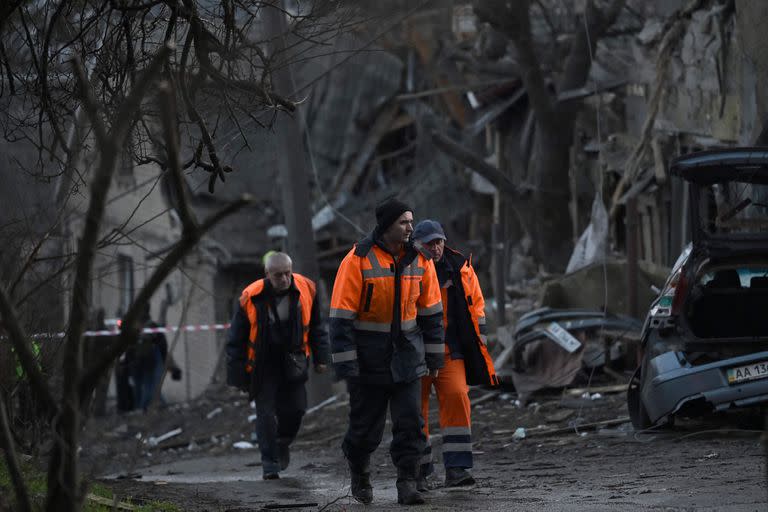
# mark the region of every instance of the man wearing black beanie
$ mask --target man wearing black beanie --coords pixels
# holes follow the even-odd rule
[[[375,212],[377,223],[376,230],[379,236],[383,235],[387,230],[390,227],[406,212],[410,213],[410,222],[403,228],[408,230],[408,237],[413,232],[412,220],[413,222],[412,210],[409,206],[395,198],[391,198],[377,205]],[[410,240],[406,239],[399,241],[404,244]]]
[[[370,457],[381,442],[388,408],[392,421],[392,440],[390,452],[397,474],[398,503],[417,504],[425,502],[417,489],[417,470],[426,439],[420,410],[421,376],[435,375],[444,362],[444,351],[441,295],[433,262],[415,250],[409,240],[414,227],[411,208],[397,199],[388,199],[375,209],[377,224],[372,233],[355,245],[346,256],[338,269],[332,294],[329,326],[336,377],[347,380],[350,397],[349,426],[342,445],[351,472],[351,491],[354,498],[365,504],[373,502],[373,492],[370,480]]]

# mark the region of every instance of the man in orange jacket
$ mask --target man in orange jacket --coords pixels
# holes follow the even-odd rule
[[[494,368],[486,347],[486,329],[483,297],[477,277],[469,259],[445,245],[446,238],[442,226],[434,220],[423,220],[416,225],[413,235],[415,246],[434,260],[441,289],[444,316],[445,336],[444,366],[437,378],[426,376],[422,378],[422,411],[425,434],[429,437],[429,399],[431,388],[435,387],[439,403],[439,422],[442,435],[442,452],[445,471],[445,486],[450,487],[472,485],[475,481],[469,470],[473,465],[471,438],[471,408],[468,392],[468,384],[499,385]],[[431,459],[431,446],[428,441],[422,460],[418,485],[420,490],[428,490],[426,478],[434,469]]]
[[[366,505],[373,499],[370,477],[370,457],[381,442],[388,408],[392,421],[391,458],[397,470],[398,503],[417,504],[425,502],[417,489],[418,466],[425,444],[420,407],[421,377],[429,373],[435,377],[443,362],[442,306],[434,264],[414,249],[410,243],[413,218],[411,208],[393,198],[376,207],[377,226],[371,234],[356,244],[340,264],[334,284],[329,324],[334,366],[338,378],[347,380],[350,397],[349,425],[342,446],[350,467],[352,496]]]
[[[256,401],[257,419],[256,426],[264,480],[279,479],[279,471],[286,469],[289,463],[289,446],[298,432],[307,404],[305,384],[308,377],[308,363],[311,352],[316,373],[325,372],[330,358],[327,335],[316,296],[316,287],[312,280],[292,271],[292,261],[286,253],[274,252],[265,261],[266,278],[255,281],[244,290],[230,328],[230,335],[227,344],[227,379],[229,384],[249,392],[250,399]]]

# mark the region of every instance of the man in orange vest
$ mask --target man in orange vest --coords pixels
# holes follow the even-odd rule
[[[255,281],[243,291],[231,325],[227,348],[227,379],[229,384],[249,392],[250,399],[256,401],[257,417],[257,430],[264,480],[279,479],[279,471],[286,469],[289,463],[289,446],[298,432],[307,404],[305,384],[307,379],[310,353],[317,373],[325,372],[330,359],[327,335],[316,298],[316,287],[313,281],[292,271],[292,261],[286,253],[275,252],[266,259],[265,278]]]
[[[475,481],[469,470],[473,465],[471,434],[470,402],[468,394],[468,384],[499,385],[494,368],[486,347],[486,328],[483,297],[476,274],[471,264],[471,259],[445,245],[446,238],[442,226],[434,220],[423,220],[416,225],[413,235],[415,246],[434,260],[442,297],[445,333],[444,366],[437,378],[426,376],[422,378],[422,411],[425,434],[429,437],[429,399],[431,388],[435,387],[439,405],[439,422],[442,435],[442,453],[445,470],[445,486],[450,487],[473,485]],[[431,445],[427,442],[421,466],[418,486],[421,491],[428,490],[426,477],[433,472]]]
[[[334,366],[338,378],[347,380],[350,397],[349,425],[342,446],[351,471],[351,491],[354,498],[365,504],[371,503],[373,497],[370,479],[370,457],[381,442],[388,408],[392,421],[392,440],[390,452],[397,474],[398,503],[417,504],[425,502],[417,489],[418,466],[425,442],[420,411],[421,377],[429,373],[435,377],[443,362],[442,302],[433,263],[415,250],[409,242],[413,219],[411,208],[393,198],[376,207],[377,226],[371,234],[356,244],[345,257],[338,270],[333,290],[329,323]]]

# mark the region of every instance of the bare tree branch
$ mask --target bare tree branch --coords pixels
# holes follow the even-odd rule
[[[72,60],[73,71],[75,72],[78,83],[80,87],[79,91],[83,107],[89,119],[97,141],[100,145],[106,142],[107,130],[98,112],[98,103],[92,88],[89,83],[88,77],[78,57]]]
[[[184,231],[194,232],[197,228],[197,224],[194,214],[190,208],[188,191],[182,175],[179,154],[179,144],[177,126],[175,94],[170,83],[166,82],[160,88],[159,98],[163,109],[162,122],[166,145],[168,164],[171,175],[171,182],[175,191],[176,207],[181,219]]]

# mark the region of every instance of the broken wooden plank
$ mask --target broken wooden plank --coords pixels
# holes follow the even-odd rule
[[[432,141],[437,148],[450,157],[454,159],[463,165],[470,168],[492,183],[498,189],[506,194],[518,197],[522,195],[520,190],[505,173],[496,167],[487,163],[482,157],[445,134],[435,130],[431,134]]]
[[[332,196],[335,198],[344,193],[351,193],[355,187],[365,176],[365,172],[368,163],[375,151],[381,139],[389,130],[396,117],[400,107],[398,103],[393,101],[382,108],[371,127],[353,160],[337,177],[333,185]]]
[[[148,438],[147,442],[150,446],[154,447],[166,440],[181,434],[183,430],[181,428],[177,428],[161,435],[156,437],[152,436]]]
[[[435,61],[434,56],[434,39],[425,35],[422,31],[414,25],[407,31],[407,37],[412,46],[416,51],[423,66],[431,71],[432,79],[437,86],[443,88],[451,85],[451,79],[445,76],[446,72],[454,71],[448,74],[458,75],[455,69],[436,69],[436,64],[440,61]],[[467,108],[461,94],[457,91],[451,90],[445,90],[441,94],[447,108],[450,116],[459,126],[463,127],[466,123],[468,116]],[[449,63],[445,60],[445,64]]]
[[[455,84],[414,92],[400,94],[394,98],[400,101],[410,100],[435,95],[441,95],[447,92],[456,91],[472,91],[492,86],[514,84],[518,83],[517,79],[504,78],[500,79],[474,82],[474,83]]]
[[[128,503],[122,502],[117,501],[116,498],[110,499],[103,497],[90,493],[86,494],[86,500],[97,504],[102,505],[109,507],[114,510],[119,510],[134,511],[138,508]]]
[[[305,416],[309,415],[338,400],[341,394],[337,394],[332,396],[316,405],[306,410]]]
[[[666,183],[667,179],[666,167],[660,142],[658,137],[654,137],[651,141],[651,145],[654,161],[654,172],[657,184],[662,184]]]
[[[575,388],[567,390],[565,394],[572,396],[580,396],[587,392],[592,393],[602,393],[600,394],[625,392],[628,386],[628,382],[623,384],[612,385],[606,386],[600,386],[585,388]]]
[[[513,355],[514,345],[510,345],[505,348],[494,361],[494,366],[497,370],[503,367],[507,362],[512,355]]]
[[[500,391],[492,391],[474,400],[472,400],[471,403],[472,406],[476,406],[493,399],[497,397],[500,393]]]
[[[497,340],[505,349],[513,346],[514,340],[513,332],[514,330],[513,326],[499,326],[497,330]]]
[[[630,421],[630,417],[626,416],[609,420],[587,423],[576,426],[571,426],[567,427],[527,432],[525,437],[537,437],[584,431],[595,430],[601,427],[606,427],[624,424]]]
[[[297,502],[295,503],[274,503],[268,504],[263,507],[264,510],[274,510],[296,508],[301,508],[314,507],[318,506],[318,502]]]

